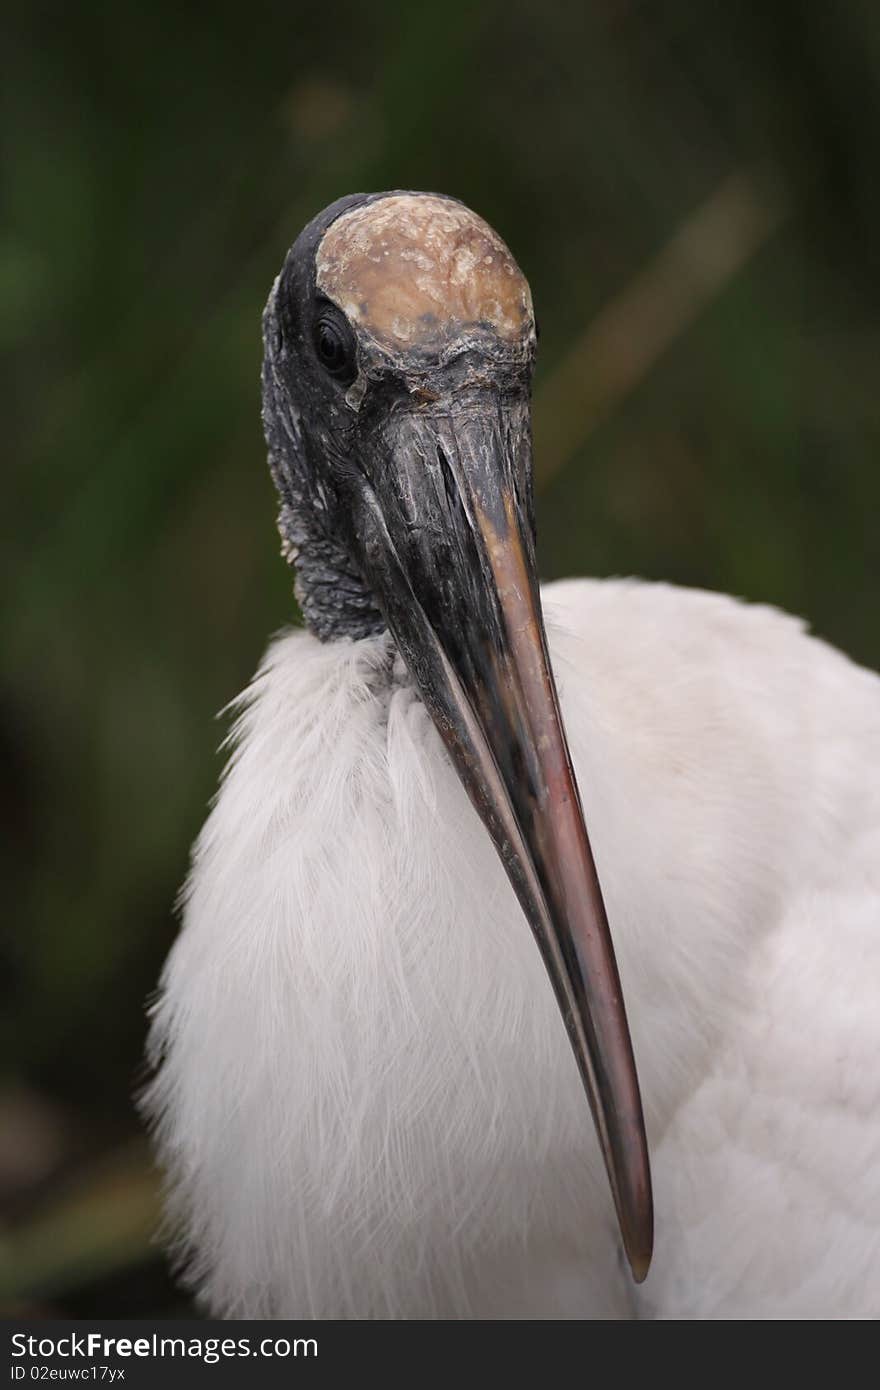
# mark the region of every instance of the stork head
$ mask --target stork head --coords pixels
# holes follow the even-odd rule
[[[501,857],[544,958],[581,1071],[607,1169],[625,1248],[636,1279],[645,1278],[652,1250],[651,1182],[638,1083],[608,923],[569,756],[544,635],[535,559],[531,461],[530,387],[536,337],[529,286],[504,243],[485,222],[457,201],[436,195],[398,192],[345,198],[329,206],[300,233],[275,283],[264,316],[264,420],[271,467],[282,501],[279,523],[306,619],[320,637],[362,636],[389,627],[456,768]]]

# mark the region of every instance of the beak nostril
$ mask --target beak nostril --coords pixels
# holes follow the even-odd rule
[[[461,510],[460,494],[455,482],[449,460],[443,445],[438,441],[436,447],[436,454],[443,482],[447,504],[450,510]]]

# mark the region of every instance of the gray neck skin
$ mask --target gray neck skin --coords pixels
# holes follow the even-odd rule
[[[322,641],[350,638],[359,639],[384,631],[387,625],[345,545],[337,517],[337,503],[323,480],[327,469],[316,467],[301,421],[279,376],[274,349],[274,293],[263,320],[266,349],[263,370],[263,422],[270,470],[281,500],[278,521],[283,556],[295,571],[295,594],[307,626]]]
[[[294,592],[307,626],[322,642],[343,638],[359,639],[385,631],[387,624],[376,606],[374,598],[341,545],[322,534],[306,507],[295,501],[282,503],[278,516],[278,526],[282,539],[282,554],[295,572]],[[274,468],[270,454],[270,467]]]

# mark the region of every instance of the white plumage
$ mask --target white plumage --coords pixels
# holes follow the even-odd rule
[[[704,593],[627,581],[572,581],[543,590],[553,667],[616,947],[639,1068],[653,1161],[658,1237],[648,1282],[635,1288],[618,1253],[612,1206],[571,1049],[531,933],[494,850],[388,635],[323,643],[302,630],[278,637],[239,705],[231,763],[194,855],[181,934],[167,965],[151,1031],[158,1072],[147,1099],[173,1185],[172,1214],[189,1253],[191,1278],[212,1309],[226,1316],[405,1317],[874,1317],[880,1306],[880,682],[778,612]]]

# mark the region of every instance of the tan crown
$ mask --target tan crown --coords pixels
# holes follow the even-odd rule
[[[316,259],[317,287],[344,311],[354,325],[391,349],[440,347],[470,327],[482,324],[510,343],[527,339],[533,331],[534,319],[528,283],[502,240],[481,218],[459,204],[431,195],[399,194],[348,211],[331,224],[319,246]]]

